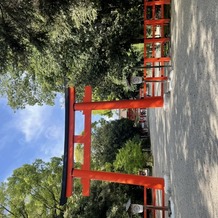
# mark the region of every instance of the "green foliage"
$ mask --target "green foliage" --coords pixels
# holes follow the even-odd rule
[[[113,164],[115,169],[116,170],[131,174],[138,174],[138,171],[146,166],[149,161],[150,163],[152,156],[151,158],[151,154],[143,152],[142,151],[140,138],[136,137],[132,139],[127,141],[124,147],[121,148],[116,155],[116,159]]]
[[[114,115],[113,114],[112,110],[96,110],[92,111],[92,114],[95,115],[108,116],[106,117],[110,118]]]
[[[81,184],[79,179],[74,179],[74,187],[73,196],[69,198],[66,206],[59,206],[59,200],[61,188],[61,176],[63,164],[61,158],[53,157],[50,162],[45,162],[41,160],[37,160],[32,164],[26,164],[14,171],[12,176],[8,178],[8,182],[0,184],[0,216],[4,218],[17,217],[27,218],[28,217],[40,217],[45,218],[62,217],[87,218],[92,217],[99,218],[103,217],[114,218],[119,217],[123,218],[128,216],[123,205],[131,197],[132,202],[141,204],[143,201],[143,188],[138,186],[113,183],[109,183],[98,181],[91,181],[90,197],[83,197]],[[92,169],[111,171],[117,170],[128,173],[136,173],[147,164],[148,158],[141,152],[140,141],[137,135],[138,129],[133,127],[133,122],[125,119],[108,122],[104,120],[99,121],[101,125],[95,125],[94,129],[92,157]],[[83,149],[83,144],[77,144],[75,151],[76,161],[74,164],[76,168],[81,168]]]
[[[132,72],[131,67],[137,65],[140,60],[138,52],[133,49],[131,45],[134,38],[139,34],[141,27],[138,17],[142,14],[142,7],[138,1],[114,1],[82,0],[78,1],[72,0],[57,0],[7,1],[3,0],[0,4],[0,44],[1,48],[0,55],[0,95],[8,97],[8,104],[13,108],[22,108],[27,105],[42,104],[52,104],[56,92],[63,92],[64,81],[67,81],[67,85],[73,85],[77,87],[77,93],[81,99],[84,85],[92,85],[94,90],[94,98],[99,99],[116,99],[127,98],[132,95],[132,90],[128,90],[124,81],[127,75]]]
[[[84,159],[83,161],[84,157],[83,159],[84,152],[83,151],[84,149],[82,144],[76,144],[74,153],[75,159],[75,161],[79,163],[83,163]]]
[[[56,217],[73,217],[78,218],[82,217],[86,218],[93,217],[97,218],[106,217],[114,218],[117,217],[127,217],[127,214],[123,205],[129,198],[133,199],[142,200],[142,189],[139,187],[132,186],[113,183],[109,183],[98,181],[93,181],[91,184],[91,193],[90,197],[83,197],[81,194],[81,186],[79,180],[74,180],[74,195],[70,198],[64,207],[59,206],[60,186],[62,162],[61,158],[52,158],[50,162],[44,162],[41,160],[36,160],[32,165],[26,164],[20,168],[16,169],[11,177],[9,177],[7,183],[1,183],[0,188],[0,216],[4,218],[17,217],[17,218],[22,217],[22,218],[33,217],[51,218]],[[76,163],[76,168],[80,165]]]
[[[60,186],[61,180],[62,162],[62,158],[52,158],[50,162],[46,163],[41,160],[36,160],[32,165],[26,164],[21,167],[15,170],[14,171],[12,176],[8,178],[8,182],[1,185],[0,190],[0,205],[1,211],[4,215],[8,213],[7,217],[21,217],[25,218],[30,217],[45,217],[43,218],[52,217],[63,216],[63,208],[59,206]]]
[[[93,4],[89,1],[87,5],[85,1],[48,1],[41,0],[31,1],[1,1],[0,6],[0,21],[1,25],[0,30],[0,44],[1,48],[0,55],[0,66],[1,70],[0,77],[0,95],[8,97],[8,103],[13,108],[24,108],[27,104],[32,105],[37,103],[42,104],[52,104],[55,96],[55,92],[63,92],[64,80],[67,73],[72,74],[72,70],[70,71],[67,66],[70,61],[72,63],[76,61],[77,55],[74,56],[74,60],[71,59],[72,55],[80,52],[74,52],[75,48],[75,44],[78,39],[75,34],[84,23],[95,19],[96,15]],[[68,52],[72,53],[68,60],[66,58]],[[69,51],[66,52],[66,46]],[[80,27],[75,28],[76,25]],[[86,10],[88,6],[89,10]]]
[[[13,211],[12,213],[8,208],[7,203],[7,184],[5,183],[1,183],[0,186],[0,216],[3,218],[7,217],[6,216],[6,212],[13,215]]]
[[[138,129],[134,127],[133,126],[133,122],[127,119],[119,119],[121,120],[116,120],[109,122],[102,120],[100,122],[101,125],[96,127],[92,135],[93,135],[92,144],[93,153],[92,158],[95,164],[96,168],[100,169],[104,168],[105,162],[110,163],[112,164],[115,159],[117,151],[124,145],[126,141],[132,138],[136,135],[138,134]]]
[[[114,183],[109,183],[98,181],[91,181],[91,192],[89,197],[84,197],[80,195],[75,195],[76,193],[74,191],[74,195],[71,199],[71,204],[72,205],[68,204],[67,214],[65,211],[65,217],[69,217],[80,218],[80,217],[87,218],[93,217],[96,218],[100,218],[104,217],[111,218],[124,218],[129,217],[125,209],[124,205],[130,197],[134,202],[142,202],[143,198],[143,188],[134,186]]]

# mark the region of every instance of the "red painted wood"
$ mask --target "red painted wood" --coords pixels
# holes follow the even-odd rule
[[[164,180],[163,178],[147,176],[133,175],[120,173],[108,172],[97,171],[85,170],[74,169],[72,172],[72,177],[77,178],[84,178],[88,179],[104,181],[111,182],[119,183],[123,184],[138,185],[143,186],[147,188],[162,189],[164,186]]]
[[[84,170],[90,170],[91,160],[91,110],[86,110],[86,108],[83,112],[84,116],[85,116],[84,139],[84,162],[82,168]],[[89,196],[90,194],[90,179],[82,179],[82,192],[83,196]],[[92,98],[92,90],[91,86],[86,86],[85,89],[84,102],[88,102],[87,103],[91,102]]]
[[[92,102],[86,102],[78,103],[74,104],[74,110],[85,110],[83,109],[90,110],[95,110],[114,109],[118,109],[137,108],[150,108],[163,107],[163,98],[161,97],[152,97],[144,99],[129,100],[111,101]]]

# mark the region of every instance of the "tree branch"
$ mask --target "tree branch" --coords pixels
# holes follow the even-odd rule
[[[0,207],[1,207],[9,213],[15,217],[16,217],[14,213],[1,204],[0,203]]]
[[[0,8],[2,19],[2,23],[5,23],[4,13],[3,8],[3,6],[0,2]]]

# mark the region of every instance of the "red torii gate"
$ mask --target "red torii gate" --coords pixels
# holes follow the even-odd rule
[[[145,81],[143,89],[146,94],[146,83],[152,82],[151,94],[152,96],[157,95],[157,89],[155,92],[155,86],[158,84],[153,82],[157,81],[161,82],[159,96],[164,96],[164,82],[168,79],[165,75],[165,69],[169,66],[171,59],[168,54],[164,54],[164,45],[170,42],[170,37],[164,33],[167,26],[169,26],[171,19],[165,15],[166,6],[168,6],[171,4],[171,0],[144,0],[144,81]],[[160,49],[160,55],[157,54],[156,47],[159,43]],[[155,32],[158,27],[159,33],[157,36]],[[157,74],[156,69],[160,69],[159,75],[155,75]],[[149,34],[149,29],[151,30],[151,34]],[[149,75],[149,71],[151,71],[151,75]]]
[[[147,85],[150,85],[150,90],[149,95],[154,96],[164,96],[164,87],[167,87],[165,81],[169,80],[166,68],[167,69],[170,65],[171,57],[166,51],[166,44],[170,45],[170,31],[166,29],[170,28],[171,17],[170,12],[170,8],[171,0],[144,0],[144,61],[144,65],[143,69],[144,79],[143,89],[141,92],[145,98],[149,98],[146,96],[147,90]],[[152,193],[152,204],[155,208],[156,204],[156,193],[155,189]],[[154,218],[156,217],[156,213],[154,209],[152,214]],[[164,193],[162,193],[162,202],[164,202]],[[146,202],[146,195],[144,195],[144,202]],[[166,213],[162,212],[162,217],[164,217]],[[144,213],[144,217],[146,216]]]
[[[132,175],[119,173],[105,172],[97,171],[93,171],[90,169],[91,155],[91,110],[112,109],[139,108],[154,108],[163,106],[163,98],[158,96],[159,97],[152,97],[144,99],[130,100],[110,101],[92,102],[92,91],[91,86],[85,86],[85,93],[83,102],[79,103],[76,102],[75,93],[75,88],[68,88],[66,95],[66,109],[65,140],[64,163],[62,182],[61,205],[66,204],[66,199],[72,195],[73,191],[73,178],[81,178],[82,188],[82,194],[85,196],[89,196],[90,192],[90,180],[97,180],[120,183],[126,184],[139,185],[145,188],[159,189],[164,191],[164,179],[162,178],[147,176]],[[84,143],[84,162],[81,169],[74,169],[74,143]],[[84,135],[75,135],[75,111],[83,111],[85,118]],[[162,194],[162,205],[164,205],[164,194]]]

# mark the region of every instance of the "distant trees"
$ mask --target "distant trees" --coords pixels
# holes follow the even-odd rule
[[[133,127],[133,121],[124,118],[122,119],[116,120],[109,122],[102,120],[100,121],[101,125],[96,128],[93,133],[92,148],[92,154],[93,166],[97,169],[109,171],[117,171],[132,174],[138,174],[139,170],[145,168],[148,164],[148,166],[152,166],[152,157],[151,153],[142,151],[143,143],[140,137],[140,127]]]
[[[123,147],[126,142],[127,141],[131,139],[138,134],[139,130],[138,128],[134,127],[133,126],[133,121],[124,118],[119,120],[114,120],[110,122],[103,120],[100,121],[101,125],[95,129],[93,133],[92,148],[93,152],[92,154],[92,158],[95,163],[94,165],[99,169],[101,169],[105,164],[106,163],[111,163],[111,164],[115,161],[118,150]]]

